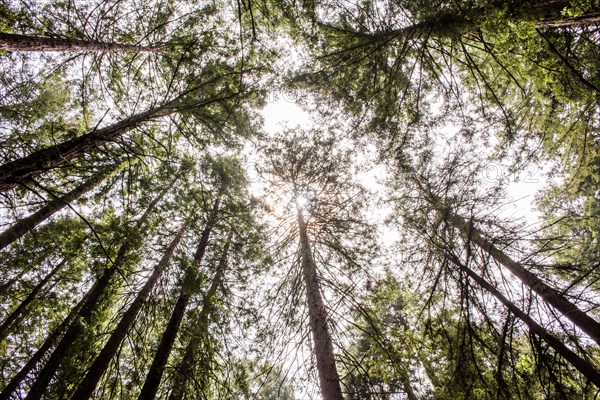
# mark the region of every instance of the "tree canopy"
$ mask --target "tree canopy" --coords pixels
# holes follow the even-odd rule
[[[0,377],[0,399],[240,399],[595,399],[600,393],[600,5],[598,0],[420,1],[122,0],[118,1],[0,0]]]

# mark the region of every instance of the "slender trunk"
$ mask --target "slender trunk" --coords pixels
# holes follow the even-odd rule
[[[178,299],[170,318],[164,331],[151,366],[147,375],[138,400],[150,400],[154,399],[158,390],[165,368],[183,319],[185,315],[190,296],[189,290],[186,288],[189,278],[188,274],[184,279]],[[207,224],[202,233],[195,255],[194,259],[199,267],[206,250],[213,223],[219,208],[219,198],[214,203],[212,211]]]
[[[103,128],[95,129],[88,133],[61,143],[35,152],[29,155],[0,166],[0,193],[9,190],[18,184],[47,171],[58,167],[74,158],[82,155],[109,142],[114,141],[132,129],[145,122],[172,113],[173,109],[166,104],[135,115]]]
[[[39,400],[45,392],[52,378],[58,369],[62,361],[68,353],[74,342],[81,336],[84,331],[84,324],[90,317],[100,300],[107,294],[113,280],[114,275],[120,270],[132,246],[132,242],[126,239],[119,249],[117,256],[111,266],[107,267],[100,278],[96,282],[88,292],[87,297],[85,302],[79,311],[76,319],[67,329],[67,330],[34,381],[28,394],[25,400]],[[158,203],[178,178],[175,178],[168,187],[155,198],[150,204],[140,219],[136,222],[135,229],[139,232],[146,223],[150,214],[154,209]]]
[[[350,36],[356,38],[360,38],[366,41],[366,43],[372,42],[377,43],[385,43],[397,39],[407,40],[412,38],[427,37],[444,37],[459,36],[469,32],[473,32],[477,31],[478,26],[476,22],[467,17],[454,13],[444,13],[397,29],[366,33],[346,29],[324,23],[320,24],[322,28]]]
[[[46,339],[40,348],[31,356],[27,362],[15,376],[10,381],[0,394],[0,400],[9,400],[11,396],[18,388],[21,383],[42,359],[45,355],[56,343],[60,337],[60,336],[68,327],[76,317],[81,308],[85,303],[90,293],[89,290],[84,297],[74,306],[67,316],[58,327],[57,326]]]
[[[159,262],[155,267],[152,274],[122,317],[110,338],[91,366],[87,374],[79,386],[78,390],[73,395],[73,399],[89,399],[92,395],[98,383],[122,342],[132,326],[138,314],[163,272],[173,255],[185,231],[186,225],[184,224],[177,233]]]
[[[158,106],[134,115],[103,128],[94,129],[86,134],[38,151],[0,166],[0,193],[9,190],[15,186],[45,172],[56,168],[103,145],[116,140],[134,128],[146,122],[177,112],[201,108],[228,99],[236,97],[238,93],[227,93],[219,92],[216,96],[186,104],[184,100],[208,85],[216,83],[226,75],[218,75],[184,91],[174,98]]]
[[[79,311],[76,319],[69,326],[48,360],[37,376],[30,389],[25,399],[28,400],[37,400],[42,398],[52,378],[58,369],[61,362],[68,353],[72,345],[80,336],[84,331],[84,321],[88,320],[99,300],[106,291],[116,270],[115,268],[106,269],[99,280],[95,283],[86,295],[87,299]]]
[[[29,272],[29,268],[24,267],[15,276],[11,278],[6,282],[0,285],[0,297],[7,295],[10,289],[14,284],[22,279],[25,274]],[[29,265],[41,265],[49,256],[48,252],[43,251],[36,254],[34,259],[29,261]]]
[[[23,301],[19,305],[3,322],[0,326],[0,344],[5,339],[8,334],[9,330],[15,322],[35,299],[39,293],[46,285],[66,264],[66,259],[64,259],[56,266],[40,281]]]
[[[169,400],[182,400],[187,391],[188,384],[193,375],[194,360],[198,347],[208,336],[209,319],[214,309],[213,304],[218,288],[222,283],[226,267],[231,238],[231,233],[227,241],[210,286],[204,297],[201,311],[198,317],[195,330],[193,335],[185,349],[184,356],[176,369],[178,373]]]
[[[600,324],[568,300],[558,291],[550,286],[499,249],[490,241],[485,238],[479,229],[475,228],[462,217],[455,215],[448,215],[448,219],[454,226],[456,226],[466,239],[471,240],[500,264],[502,265],[518,278],[523,283],[542,298],[546,302],[551,305],[558,311],[593,339],[596,343],[600,344]]]
[[[416,179],[412,178],[426,199],[452,226],[458,229],[465,239],[474,243],[513,274],[524,284],[568,319],[597,343],[600,344],[600,324],[567,299],[558,291],[550,286],[498,248],[489,240],[484,237],[483,233],[464,218],[454,213],[444,206],[442,200],[435,195]]]
[[[565,346],[562,340],[556,337],[549,332],[498,291],[495,287],[460,261],[456,256],[449,254],[450,260],[484,289],[495,297],[513,314],[527,325],[530,331],[538,336],[543,340],[574,367],[593,384],[600,388],[600,372],[592,365]]]
[[[215,200],[212,207],[210,214],[207,219],[207,225],[203,231],[198,245],[196,251],[194,255],[194,259],[199,267],[204,256],[208,243],[210,235],[212,231],[212,227],[215,222],[220,209],[221,196],[219,195]]]
[[[161,51],[161,47],[148,47],[144,46],[102,42],[90,40],[71,39],[67,38],[47,37],[33,36],[4,33],[0,33],[0,51],[17,51],[40,52],[57,52],[61,51],[68,52],[72,52],[76,51],[81,52],[156,52]]]
[[[316,363],[321,391],[324,400],[343,400],[339,376],[337,370],[334,356],[332,340],[327,323],[327,312],[322,297],[316,269],[316,265],[312,253],[308,236],[307,228],[301,208],[297,206],[297,221],[299,230],[301,254],[301,261],[306,288],[310,325],[313,341],[313,346],[316,359]]]
[[[9,228],[0,233],[0,251],[32,230],[38,225],[65,207],[69,205],[74,201],[95,187],[114,172],[120,165],[114,165],[96,174],[79,186],[68,192],[59,198],[56,198],[50,201],[44,206],[34,213],[20,220]]]
[[[558,28],[575,27],[600,25],[600,12],[592,10],[576,17],[549,18],[543,20],[538,23],[538,28]]]
[[[148,373],[140,394],[137,400],[150,400],[154,399],[158,390],[167,361],[169,357],[184,316],[190,297],[188,292],[182,287],[178,300],[165,330],[162,336],[152,364]]]

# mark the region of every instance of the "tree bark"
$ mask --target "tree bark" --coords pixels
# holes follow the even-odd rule
[[[65,333],[40,372],[33,383],[25,399],[28,400],[38,400],[42,398],[52,378],[58,369],[61,362],[68,353],[71,346],[84,331],[84,322],[89,318],[101,296],[105,293],[117,268],[111,268],[106,270],[99,280],[95,283],[86,295],[87,299],[81,308],[75,320],[70,324]]]
[[[194,255],[194,259],[199,267],[204,256],[212,230],[212,226],[213,226],[215,222],[220,209],[221,196],[219,195],[215,200],[212,207],[211,212],[207,219],[207,225],[203,231],[198,245],[196,251]]]
[[[581,15],[576,17],[571,17],[553,18],[545,19],[539,22],[538,25],[539,28],[563,28],[572,27],[591,26],[595,26],[600,25],[600,12],[592,10]]]
[[[565,346],[561,340],[553,335],[540,325],[513,303],[503,295],[491,284],[482,277],[462,263],[457,257],[452,254],[448,254],[451,261],[484,289],[495,297],[513,314],[527,325],[531,332],[537,335],[543,340],[574,367],[593,384],[600,388],[600,372],[592,365]]]
[[[312,252],[308,236],[307,228],[301,208],[297,205],[297,222],[299,230],[301,255],[301,261],[306,289],[309,314],[310,325],[313,341],[313,347],[315,355],[318,374],[321,391],[324,400],[343,400],[339,376],[337,370],[334,356],[332,340],[328,326],[327,312],[322,297],[314,258]]]
[[[474,7],[463,13],[451,12],[445,12],[397,29],[372,33],[361,33],[341,30],[335,27],[324,24],[324,28],[343,32],[370,40],[386,42],[398,38],[409,39],[415,37],[437,38],[459,36],[478,31],[482,22],[496,11],[495,7]],[[522,5],[508,10],[509,19],[516,22],[529,20],[536,21],[538,28],[559,28],[589,26],[600,25],[600,10],[591,10],[576,17],[566,17],[561,14],[562,10],[569,5],[569,1],[551,1]]]
[[[154,268],[153,272],[127,310],[123,315],[120,321],[102,350],[93,363],[85,377],[72,397],[75,399],[88,399],[92,396],[97,385],[109,364],[117,352],[119,347],[133,325],[138,314],[171,259],[186,229],[186,224],[183,224],[169,245],[165,253],[159,262]]]
[[[158,52],[162,50],[161,47],[148,47],[144,46],[102,42],[98,41],[51,37],[32,36],[6,33],[0,33],[0,51],[15,51],[38,52],[141,52]]]
[[[68,192],[59,198],[56,198],[50,201],[44,206],[34,213],[20,220],[0,234],[0,251],[31,231],[38,225],[86,193],[94,188],[115,171],[121,165],[116,165],[99,172],[82,184]]]
[[[214,309],[213,302],[219,287],[222,283],[226,267],[231,238],[231,233],[227,241],[210,286],[204,297],[201,311],[198,317],[194,334],[185,349],[184,356],[176,369],[178,373],[169,400],[182,400],[187,391],[188,384],[193,375],[194,360],[198,347],[208,336],[209,319]]]
[[[132,246],[132,242],[126,239],[119,249],[117,256],[111,266],[107,267],[101,276],[90,289],[86,295],[86,300],[80,309],[74,322],[69,325],[65,333],[40,372],[33,383],[25,399],[28,400],[39,400],[44,394],[52,378],[74,342],[79,338],[84,331],[84,327],[83,323],[88,320],[103,296],[107,293],[116,272],[120,270]],[[140,219],[136,222],[135,229],[140,232],[146,223],[151,213],[159,202],[170,189],[177,179],[177,176],[164,191],[162,191],[149,205]]]
[[[238,92],[228,93],[224,89],[212,97],[188,103],[184,102],[187,97],[218,81],[228,74],[223,74],[204,81],[184,91],[177,96],[161,105],[134,115],[103,128],[94,129],[86,134],[38,151],[0,166],[0,193],[9,190],[17,185],[45,172],[56,168],[79,156],[89,153],[90,151],[110,142],[113,142],[134,128],[154,119],[169,115],[173,113],[200,108],[238,96]]]
[[[154,358],[138,398],[138,400],[151,400],[156,397],[165,368],[183,319],[185,315],[190,296],[187,286],[189,275],[185,276],[178,299],[162,336]],[[206,226],[203,231],[194,258],[195,261],[199,267],[206,250],[213,225],[219,208],[220,201],[218,197],[214,204]]]
[[[178,112],[197,109],[238,96],[239,92],[229,93],[224,89],[212,97],[188,103],[184,101],[208,85],[214,84],[230,73],[226,73],[209,79],[187,89],[172,99],[158,106],[134,115],[103,128],[94,129],[86,134],[38,151],[0,166],[0,193],[9,190],[17,185],[45,172],[56,168],[79,156],[89,153],[90,151],[110,142],[114,142],[126,133],[148,121]]]
[[[9,330],[18,318],[22,315],[25,310],[35,299],[39,293],[54,276],[67,264],[66,259],[63,259],[60,263],[53,268],[34,288],[24,300],[19,305],[3,322],[0,326],[0,344],[5,339],[8,334]]]

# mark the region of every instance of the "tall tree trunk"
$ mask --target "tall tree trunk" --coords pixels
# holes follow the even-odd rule
[[[23,276],[29,272],[29,268],[21,268],[21,270],[14,276],[0,286],[0,297],[5,296],[9,291],[12,286],[17,282],[23,278]],[[31,260],[30,265],[41,265],[42,262],[50,256],[45,252],[37,253],[35,259]]]
[[[207,219],[207,225],[203,231],[198,245],[196,251],[194,255],[194,259],[199,268],[201,262],[203,259],[208,243],[212,229],[216,221],[218,214],[220,210],[221,194],[219,194],[213,203],[213,205],[210,214]]]
[[[229,248],[232,235],[230,233],[210,286],[203,299],[202,308],[197,320],[193,335],[187,345],[182,359],[176,369],[178,373],[169,400],[181,400],[186,394],[189,382],[193,375],[194,359],[199,345],[208,338],[209,334],[208,330],[209,324],[209,319],[214,309],[213,303],[218,289],[222,282],[226,267]]]
[[[67,263],[66,259],[63,259],[60,263],[55,266],[34,288],[24,300],[19,305],[3,322],[0,326],[0,344],[6,337],[10,329],[15,322],[23,313],[26,309],[35,299],[40,292],[46,285]]]
[[[213,97],[185,104],[185,99],[192,94],[198,92],[210,84],[217,82],[226,75],[219,75],[187,89],[174,98],[158,106],[141,113],[136,114],[120,121],[100,129],[94,129],[86,134],[37,151],[27,156],[12,161],[0,166],[0,193],[9,190],[15,186],[43,173],[56,168],[66,163],[72,159],[88,153],[92,150],[110,142],[113,142],[131,130],[146,122],[177,112],[201,108],[214,103],[218,103],[237,96],[238,92],[223,94],[223,90]]]
[[[313,341],[313,346],[316,359],[316,363],[321,391],[324,400],[343,400],[339,376],[337,370],[334,356],[332,340],[327,323],[327,312],[322,297],[315,263],[310,244],[306,225],[301,208],[297,205],[297,222],[299,230],[301,255],[301,261],[306,289],[310,324]]]
[[[114,141],[127,132],[143,123],[168,114],[174,111],[167,104],[135,115],[103,128],[95,129],[88,133],[61,143],[35,152],[29,155],[0,166],[0,193],[9,190],[18,184],[49,170],[56,168],[74,158],[82,155],[109,142]]]
[[[465,239],[474,243],[518,278],[524,284],[568,319],[597,343],[600,344],[600,324],[586,313],[581,310],[574,304],[567,299],[557,290],[551,287],[535,275],[495,246],[492,242],[484,237],[483,233],[464,218],[454,213],[444,206],[442,200],[425,188],[418,180],[414,179],[425,199],[453,226],[460,232]]]
[[[159,262],[154,268],[153,272],[127,310],[123,315],[120,321],[102,350],[93,363],[84,379],[80,384],[78,389],[73,396],[74,399],[89,399],[92,395],[98,383],[122,342],[132,326],[139,312],[168,264],[174,253],[186,229],[186,224],[184,223],[168,247],[165,253]]]
[[[449,215],[449,221],[455,225],[467,240],[471,240],[500,264],[502,265],[518,278],[522,282],[538,295],[546,302],[551,305],[558,311],[593,339],[596,343],[600,344],[600,324],[567,299],[558,291],[550,286],[499,249],[490,241],[485,238],[480,231],[462,217],[455,215]]]
[[[183,319],[190,297],[189,293],[182,287],[179,297],[169,321],[163,334],[151,366],[146,378],[140,394],[137,400],[150,400],[155,398],[161,381],[164,370]]]
[[[0,400],[9,400],[11,396],[18,388],[21,383],[42,359],[45,355],[56,343],[60,337],[60,336],[68,327],[76,317],[81,308],[85,303],[90,293],[89,290],[78,303],[73,307],[69,313],[63,320],[59,326],[57,326],[45,340],[41,347],[31,356],[27,362],[13,378],[9,382],[0,394]]]
[[[120,270],[132,246],[132,242],[126,239],[119,249],[117,256],[111,266],[107,267],[101,276],[89,290],[85,302],[79,311],[76,320],[70,325],[33,383],[30,390],[27,395],[26,400],[39,400],[45,392],[52,378],[58,369],[62,361],[67,354],[73,343],[81,336],[84,331],[84,321],[88,320],[92,314],[101,298],[107,293],[113,280],[114,275]],[[176,177],[149,205],[140,219],[136,222],[135,230],[141,232],[151,213],[159,202],[175,183],[178,178]]]
[[[600,11],[596,11],[592,10],[581,15],[574,17],[550,18],[542,20],[538,23],[538,28],[564,28],[568,27],[589,26],[596,26],[600,25]]]
[[[107,290],[117,269],[115,268],[107,268],[101,277],[92,287],[86,295],[87,299],[79,311],[76,319],[70,324],[65,333],[37,376],[30,389],[25,399],[28,400],[37,400],[42,398],[52,378],[58,369],[62,360],[68,354],[72,345],[81,335],[84,331],[84,321],[88,320],[101,297]]]
[[[17,51],[40,52],[57,52],[61,51],[68,52],[154,52],[162,51],[160,47],[148,47],[144,46],[102,42],[98,41],[51,37],[32,36],[6,33],[0,33],[0,51]]]
[[[121,164],[117,164],[99,172],[77,187],[68,192],[59,198],[56,198],[50,201],[44,206],[34,213],[20,220],[0,234],[0,251],[32,230],[38,225],[86,193],[94,188],[118,169]]]
[[[165,367],[171,352],[182,321],[185,315],[190,296],[189,290],[186,286],[190,275],[186,275],[183,282],[178,299],[162,336],[154,358],[138,398],[138,400],[151,400],[155,398],[164,372]],[[220,201],[220,196],[214,204],[206,226],[203,231],[197,248],[195,254],[194,259],[199,267],[207,248],[209,239],[215,219],[219,209]]]
[[[456,265],[469,277],[479,284],[483,289],[487,291],[499,300],[509,311],[526,324],[530,331],[538,336],[543,340],[574,367],[593,384],[600,388],[600,372],[591,364],[566,347],[561,339],[557,338],[540,325],[502,294],[491,284],[463,263],[454,255],[447,252],[448,257]]]

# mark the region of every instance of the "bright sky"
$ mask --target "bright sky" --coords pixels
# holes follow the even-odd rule
[[[283,93],[271,93],[268,98],[268,103],[261,112],[265,122],[264,128],[268,134],[273,135],[281,130],[286,125],[291,128],[299,125],[304,128],[309,128],[312,124],[309,114],[304,111],[296,104],[294,96]]]
[[[260,112],[265,120],[264,129],[270,136],[282,130],[286,126],[290,128],[297,126],[308,129],[314,126],[309,114],[300,108],[296,103],[292,95],[286,94],[271,94],[268,99],[269,104]],[[360,171],[356,176],[357,181],[369,190],[374,192],[383,193],[384,188],[382,180],[385,178],[386,173],[384,167],[375,163],[377,157],[375,145],[361,147],[360,152],[355,152],[359,163],[370,166]],[[381,221],[392,211],[391,207],[386,207],[376,204],[370,204],[371,209],[367,212],[377,220]],[[397,238],[397,233],[387,229],[382,233],[382,240],[385,244],[389,244]]]

